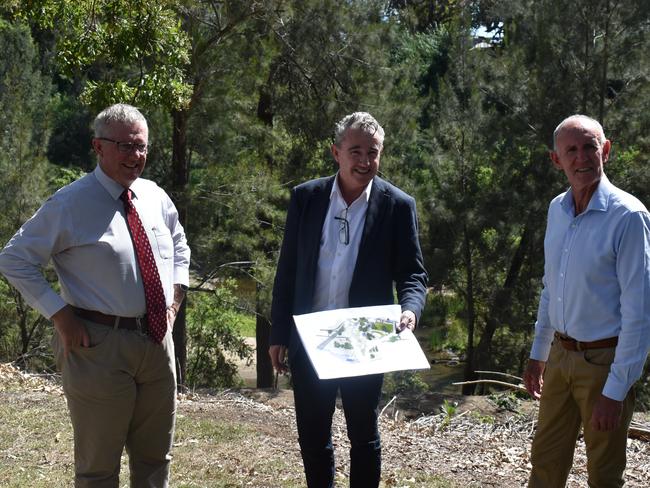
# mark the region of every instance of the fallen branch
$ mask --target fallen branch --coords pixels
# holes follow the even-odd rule
[[[397,396],[395,395],[384,407],[379,414],[378,418],[379,417],[381,417],[386,409],[389,408],[387,407],[396,400]]]
[[[496,380],[484,379],[469,381],[459,382],[455,382],[451,385],[462,385],[471,384],[488,383],[495,384],[517,390],[527,392],[526,388],[524,386]]]
[[[650,429],[648,426],[641,424],[637,422],[631,422],[628,432],[628,437],[641,440],[643,441],[650,442]]]
[[[520,377],[506,373],[499,372],[495,371],[478,371],[478,370],[474,373],[481,374],[488,374],[499,375],[501,376],[510,378],[515,379],[521,382],[524,380]]]

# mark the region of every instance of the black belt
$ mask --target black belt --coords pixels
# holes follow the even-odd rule
[[[96,311],[73,307],[74,313],[80,317],[102,325],[114,327],[117,319],[119,319],[117,326],[117,328],[129,330],[138,330],[144,332],[148,331],[148,325],[146,316],[141,318],[133,317],[121,317],[106,314]]]
[[[572,351],[581,351],[589,349],[610,348],[615,347],[618,342],[618,337],[613,337],[589,342],[579,341],[555,331],[554,336],[565,349]]]

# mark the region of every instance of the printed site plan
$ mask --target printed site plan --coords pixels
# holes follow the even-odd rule
[[[396,329],[401,313],[400,305],[380,306],[340,309],[293,316],[295,321],[301,340],[320,379],[324,379],[356,376],[402,370],[425,369],[429,368],[429,364],[413,333],[409,329],[397,334]]]

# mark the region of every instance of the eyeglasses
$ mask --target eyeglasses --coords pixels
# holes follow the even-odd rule
[[[350,241],[349,222],[347,219],[348,208],[345,208],[341,213],[342,216],[334,216],[335,220],[339,221],[340,224],[339,229],[339,241],[341,244],[348,245]]]
[[[134,151],[138,151],[140,153],[147,153],[149,147],[148,144],[128,142],[120,142],[107,138],[101,137],[96,138],[102,140],[116,144],[119,152],[124,153],[130,153]]]

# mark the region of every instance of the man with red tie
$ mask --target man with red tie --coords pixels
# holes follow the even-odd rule
[[[0,271],[19,290],[30,305],[52,321],[56,330],[53,345],[74,430],[76,487],[118,487],[121,454],[125,446],[129,455],[131,487],[167,488],[175,415],[176,384],[173,343],[171,333],[177,312],[187,289],[190,251],[176,209],[167,194],[153,182],[140,178],[145,166],[148,147],[148,126],[145,118],[135,107],[117,103],[103,111],[95,118],[92,145],[98,157],[98,164],[95,170],[55,193],[16,233],[0,254]],[[43,276],[42,269],[52,259],[61,289],[60,294],[53,290]]]

